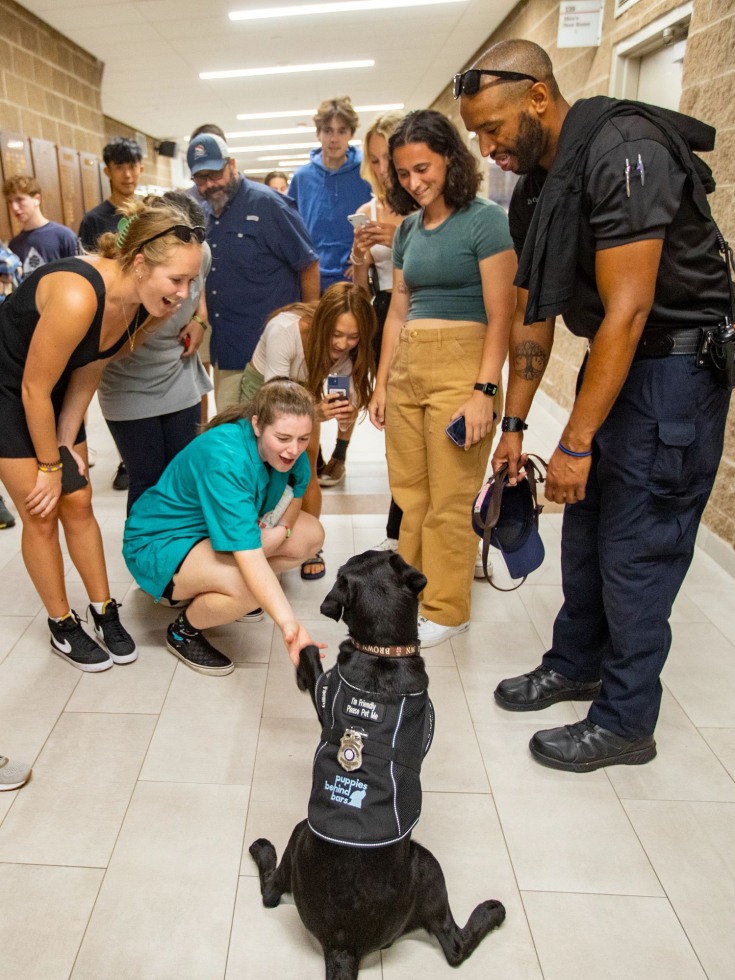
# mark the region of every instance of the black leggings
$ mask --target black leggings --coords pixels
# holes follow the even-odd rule
[[[163,415],[127,421],[106,421],[129,475],[129,486],[127,504],[127,513],[142,493],[157,482],[168,464],[196,435],[201,416],[200,402],[192,407]]]
[[[391,291],[384,290],[379,292],[374,296],[373,306],[378,322],[378,328],[374,341],[374,348],[376,368],[379,362],[382,343],[383,330],[390,303]],[[402,518],[402,511],[392,498],[386,527],[386,537],[398,540]]]

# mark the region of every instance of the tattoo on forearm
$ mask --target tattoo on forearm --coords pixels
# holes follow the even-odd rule
[[[397,291],[402,294],[408,294],[409,291],[407,287],[403,281],[400,281],[397,287]]]
[[[513,364],[516,375],[524,380],[531,381],[537,380],[542,377],[547,363],[547,353],[539,343],[529,340],[518,343],[513,352]]]

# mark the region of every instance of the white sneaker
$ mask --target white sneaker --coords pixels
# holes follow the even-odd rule
[[[254,623],[262,621],[265,616],[263,609],[259,607],[245,614],[237,619],[236,622],[247,623]]]
[[[422,616],[419,616],[418,623],[418,635],[421,646],[424,649],[435,646],[465,631],[469,628],[470,623],[467,621],[457,626],[444,626],[431,621]]]
[[[31,767],[23,763],[13,762],[4,756],[0,756],[0,791],[7,791],[16,789],[24,785],[27,781],[31,774]]]
[[[482,557],[482,544],[481,544],[477,553],[474,571],[474,578],[477,580],[485,580],[485,574],[483,570]],[[492,578],[493,572],[493,566],[489,555],[488,554],[487,569],[488,576]]]
[[[396,552],[398,548],[398,539],[386,537],[381,543],[373,547],[371,550],[380,551],[387,551]]]

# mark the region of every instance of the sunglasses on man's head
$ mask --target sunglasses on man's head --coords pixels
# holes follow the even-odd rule
[[[456,100],[463,94],[470,96],[475,95],[479,90],[482,76],[492,76],[502,81],[519,81],[528,80],[535,84],[539,80],[528,74],[514,71],[471,69],[464,72],[455,74],[453,80],[453,96]]]
[[[141,251],[144,246],[160,238],[172,233],[183,243],[190,243],[193,237],[201,244],[205,241],[206,233],[206,229],[202,226],[196,226],[192,227],[184,225],[174,225],[159,233],[143,241],[138,247],[136,251]]]

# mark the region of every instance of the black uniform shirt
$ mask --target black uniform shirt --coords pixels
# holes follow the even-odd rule
[[[666,147],[662,135],[654,124],[639,116],[619,116],[608,121],[591,144],[583,181],[582,217],[577,231],[571,226],[568,234],[577,236],[577,259],[574,294],[570,306],[563,312],[565,323],[573,334],[593,338],[605,314],[596,285],[595,260],[598,251],[641,240],[663,239],[663,249],[657,277],[654,301],[645,327],[686,327],[712,325],[720,322],[729,305],[724,263],[717,250],[714,224],[703,220],[692,203],[690,190],[685,184],[685,175]],[[510,228],[516,250],[520,256],[534,209],[546,178],[546,172],[538,167],[517,181],[509,209]],[[626,169],[629,165],[630,197],[627,192]]]

